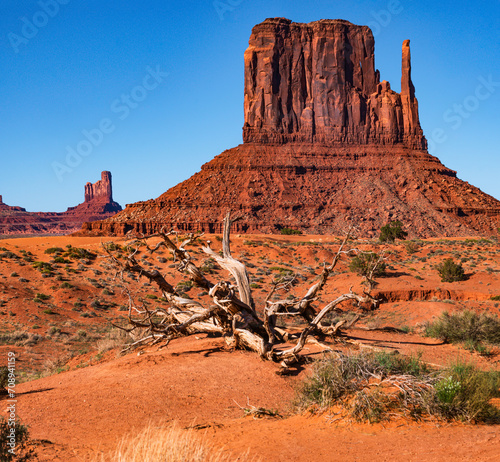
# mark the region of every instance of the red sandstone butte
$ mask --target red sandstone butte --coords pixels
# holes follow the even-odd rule
[[[67,234],[79,230],[83,223],[107,218],[122,210],[121,206],[113,201],[112,190],[111,173],[107,171],[102,171],[100,180],[93,184],[89,183],[85,185],[84,202],[75,207],[68,208],[66,212],[59,213],[51,212],[28,212],[22,207],[10,207],[2,202],[2,196],[0,196],[0,235],[22,235],[45,234]]]
[[[374,68],[374,36],[368,26],[358,26],[343,20],[321,20],[307,24],[295,23],[283,18],[272,18],[254,27],[244,57],[245,67],[243,144],[224,152],[203,166],[199,172],[153,200],[127,205],[126,209],[109,219],[84,224],[82,233],[123,235],[129,232],[155,233],[165,226],[184,231],[221,232],[221,221],[227,210],[240,219],[233,225],[236,232],[274,233],[285,227],[299,229],[306,233],[343,233],[350,222],[358,226],[361,236],[373,236],[390,220],[401,220],[412,237],[457,236],[498,233],[500,214],[500,202],[456,177],[456,172],[447,168],[427,152],[427,143],[420,126],[417,101],[411,77],[410,40],[404,40],[402,48],[401,94],[393,91],[388,81],[380,81],[380,72]]]

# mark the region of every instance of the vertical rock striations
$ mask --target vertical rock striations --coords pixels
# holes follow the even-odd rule
[[[107,171],[103,171],[101,174],[101,180],[100,180],[93,184],[89,182],[85,185],[85,197],[84,201],[87,203],[91,201],[95,201],[109,203],[113,203],[112,190],[111,172]]]
[[[401,94],[392,91],[388,82],[380,82],[380,76],[374,65],[374,40],[371,30],[366,26],[357,26],[343,20],[322,20],[307,24],[294,23],[286,18],[269,19],[254,27],[245,56],[245,121],[242,138],[246,142],[279,144],[298,141],[329,145],[362,144],[399,144],[416,149],[426,149],[426,143],[418,119],[418,107],[410,74],[409,40],[403,45],[403,77],[406,87]]]

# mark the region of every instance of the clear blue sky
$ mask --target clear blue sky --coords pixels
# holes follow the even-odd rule
[[[253,26],[268,17],[286,17],[298,22],[339,18],[372,27],[375,35],[376,66],[395,91],[400,91],[401,41],[411,39],[412,75],[420,108],[420,121],[431,144],[431,152],[460,177],[500,200],[499,112],[500,104],[500,1],[492,0],[475,3],[469,1],[351,0],[278,0],[175,0],[122,1],[100,0],[2,0],[0,8],[1,117],[0,132],[0,191],[6,203],[24,207],[31,211],[62,211],[83,201],[83,184],[99,180],[102,169],[113,172],[114,198],[122,204],[153,198],[192,175],[217,154],[242,142],[243,108],[243,56]],[[79,149],[85,157],[65,159],[70,149]],[[87,141],[84,130],[94,142]]]

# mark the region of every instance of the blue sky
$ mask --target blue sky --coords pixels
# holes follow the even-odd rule
[[[419,102],[421,124],[430,143],[430,151],[462,178],[500,200],[499,112],[500,102],[500,49],[497,36],[500,28],[500,2],[389,0],[337,1],[183,0],[115,1],[107,0],[2,0],[0,7],[1,118],[0,131],[0,193],[7,204],[25,207],[30,211],[62,211],[83,201],[83,185],[98,180],[103,169],[113,173],[114,198],[123,204],[154,198],[194,173],[217,154],[242,142],[243,108],[243,56],[253,26],[268,17],[286,17],[298,22],[337,18],[372,27],[375,37],[376,66],[395,91],[400,89],[402,40],[411,39],[412,76]],[[78,157],[68,154],[79,149],[86,155]]]

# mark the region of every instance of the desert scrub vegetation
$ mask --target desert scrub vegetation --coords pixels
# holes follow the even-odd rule
[[[181,429],[176,426],[160,428],[150,425],[139,433],[124,438],[112,453],[96,457],[92,462],[155,462],[159,461],[168,462],[188,461],[193,462],[231,462],[235,460],[243,462],[251,460],[257,462],[255,458],[250,458],[247,454],[236,457],[223,453],[222,449],[216,449],[207,442],[205,438],[201,437],[192,429]]]
[[[302,231],[295,229],[284,227],[285,228],[281,228],[280,233],[283,235],[301,235],[302,233]]]
[[[421,245],[422,244],[416,241],[407,241],[403,244],[408,255],[411,255],[415,253],[420,249]]]
[[[441,282],[453,282],[462,281],[466,279],[465,273],[463,268],[460,263],[455,263],[452,258],[447,258],[440,264],[436,265],[436,269],[441,277]]]
[[[54,270],[51,264],[46,262],[38,261],[36,261],[32,263],[32,267],[38,270],[43,274],[47,275],[52,276],[54,272]]]
[[[11,448],[8,444],[11,437],[11,427],[8,420],[3,417],[0,417],[0,460],[3,462],[9,462],[13,461],[20,462],[26,462],[32,460],[37,460],[35,452],[32,448],[29,447],[29,430],[27,426],[23,424],[18,420],[15,423],[15,453],[9,452]]]
[[[484,345],[485,344],[500,346],[500,319],[495,315],[490,315],[485,313],[479,314],[467,310],[460,313],[453,313],[443,312],[439,318],[435,321],[426,325],[425,330],[425,334],[430,337],[438,338],[444,341],[454,343],[461,343],[468,349],[477,351],[486,355],[488,351]]]
[[[382,242],[391,243],[395,242],[396,239],[405,240],[408,235],[407,231],[404,231],[402,227],[403,225],[401,221],[392,221],[381,228],[379,239]]]
[[[373,252],[364,252],[359,254],[352,258],[349,264],[349,270],[361,276],[368,277],[378,277],[386,275],[386,264],[382,260],[383,257]]]
[[[356,354],[331,354],[314,364],[312,375],[304,381],[298,389],[294,404],[295,409],[300,412],[306,411],[315,412],[325,411],[335,405],[340,405],[347,416],[356,421],[378,422],[389,419],[393,416],[404,416],[417,420],[430,416],[446,420],[459,420],[469,422],[481,422],[496,423],[500,422],[500,410],[489,403],[491,399],[500,395],[500,372],[483,372],[471,365],[460,363],[455,364],[442,371],[434,371],[417,357],[408,357],[381,352]]]

